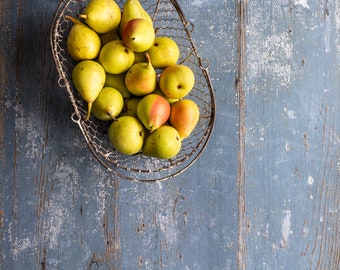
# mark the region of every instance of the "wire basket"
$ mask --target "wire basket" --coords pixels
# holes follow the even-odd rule
[[[73,23],[64,17],[67,15],[77,17],[86,6],[88,0],[62,0],[57,8],[52,22],[50,40],[53,55],[59,75],[58,84],[66,89],[74,109],[71,119],[78,124],[89,148],[97,160],[105,167],[116,175],[130,180],[143,181],[149,181],[164,180],[178,175],[195,162],[205,148],[212,132],[215,118],[215,100],[212,85],[207,70],[207,63],[200,58],[191,35],[194,26],[187,22],[176,0],[140,0],[142,5],[152,18],[158,36],[165,35],[175,40],[180,50],[180,56],[179,63],[189,66],[195,74],[195,86],[186,98],[195,101],[200,111],[200,118],[194,130],[189,137],[183,140],[181,150],[173,159],[163,160],[139,154],[131,156],[121,154],[112,147],[109,141],[107,133],[109,123],[98,120],[91,116],[90,120],[84,121],[88,105],[82,99],[72,84],[71,76],[72,70],[76,63],[70,58],[66,48],[67,37]],[[122,8],[124,1],[116,0],[117,4]]]

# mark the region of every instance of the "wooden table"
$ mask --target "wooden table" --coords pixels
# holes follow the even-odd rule
[[[338,270],[340,263],[340,221],[339,217],[340,195],[339,179],[340,169],[340,1],[285,0],[239,1],[210,1],[206,0],[178,1],[186,17],[194,26],[193,36],[201,57],[210,63],[209,70],[217,101],[215,129],[206,150],[195,164],[182,174],[170,180],[153,183],[132,182],[109,173],[93,157],[87,147],[79,129],[70,119],[72,108],[65,89],[59,87],[49,42],[50,25],[58,0],[36,0],[18,1],[2,0],[0,4],[1,15],[0,78],[0,269],[181,269],[185,270],[226,269],[317,269]]]

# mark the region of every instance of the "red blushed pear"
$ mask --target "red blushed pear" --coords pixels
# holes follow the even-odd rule
[[[160,127],[167,122],[169,118],[171,109],[169,103],[166,99],[159,95],[155,94],[149,94],[142,98],[138,104],[137,109],[137,116],[146,128],[152,132]]]
[[[155,39],[155,31],[152,24],[148,21],[144,19],[140,18],[136,18],[129,21],[127,23],[124,27],[122,33],[122,39],[126,46],[135,52],[143,52],[149,50],[153,44]]]
[[[147,63],[137,63],[132,66],[128,71],[125,76],[125,84],[128,91],[134,95],[139,96],[144,96],[151,93],[156,89],[157,83],[157,74],[150,61],[149,55],[146,52]]]
[[[181,138],[182,139],[186,138],[191,134],[199,120],[200,113],[197,105],[194,101],[187,99],[183,99],[171,104],[171,112],[169,120],[170,124],[177,130]]]

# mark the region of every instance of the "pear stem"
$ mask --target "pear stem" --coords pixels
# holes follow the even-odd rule
[[[65,15],[65,18],[70,20],[74,23],[76,23],[74,24],[81,22],[79,20],[71,16],[67,15]]]
[[[151,65],[151,60],[148,52],[145,53],[146,60],[147,58],[148,67],[152,66]]]
[[[79,17],[85,19],[88,17],[86,14],[79,14]]]
[[[89,120],[91,113],[92,106],[92,102],[88,102],[88,108],[86,116],[84,120],[87,121]]]
[[[113,116],[110,112],[107,112],[108,116],[114,121],[117,121],[117,117]]]

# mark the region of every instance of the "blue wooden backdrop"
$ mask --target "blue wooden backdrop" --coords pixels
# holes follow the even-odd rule
[[[338,270],[340,262],[340,189],[339,185],[340,161],[340,2],[336,0],[263,0],[259,1],[235,0],[210,1],[206,0],[178,1],[188,21],[194,24],[193,36],[201,57],[209,62],[209,71],[217,100],[215,129],[206,150],[195,164],[179,176],[167,181],[146,184],[115,177],[104,169],[93,157],[87,147],[79,129],[71,120],[72,108],[65,89],[59,87],[49,44],[50,22],[59,2],[55,0],[1,0],[0,5],[0,250],[0,269],[172,269],[195,270],[215,269],[264,270],[285,269]]]

